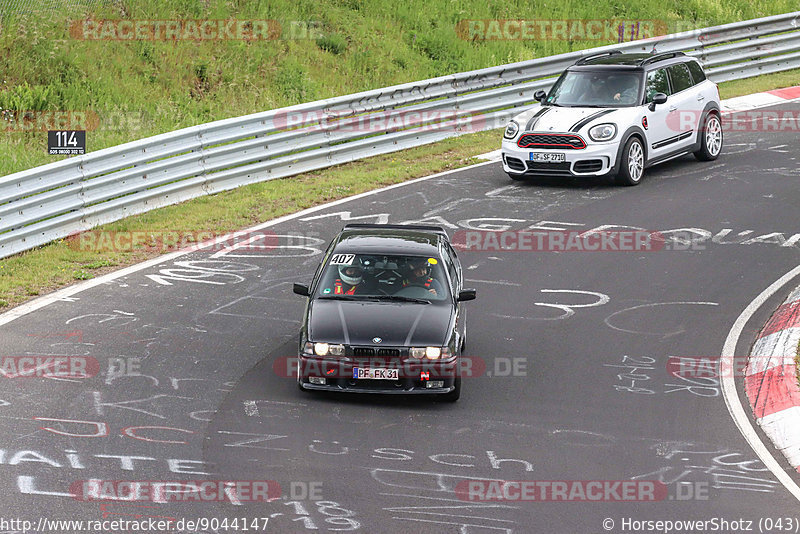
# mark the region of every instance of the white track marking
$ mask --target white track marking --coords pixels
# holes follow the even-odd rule
[[[734,353],[743,329],[752,316],[769,298],[780,290],[793,279],[800,274],[800,265],[787,273],[768,287],[751,302],[742,312],[734,323],[727,337],[721,353],[720,364],[721,382],[723,397],[729,412],[739,430],[748,443],[764,464],[794,497],[800,500],[800,488],[785,471],[759,438],[745,411],[736,389],[734,378]]]

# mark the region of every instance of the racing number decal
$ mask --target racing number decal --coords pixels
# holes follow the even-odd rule
[[[335,254],[331,256],[329,264],[334,265],[351,265],[355,257],[355,254]]]

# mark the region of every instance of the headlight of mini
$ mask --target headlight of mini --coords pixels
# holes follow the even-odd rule
[[[318,356],[325,356],[329,354],[333,356],[344,356],[344,345],[331,345],[327,343],[314,343],[314,353]]]
[[[592,140],[600,142],[612,140],[615,137],[617,132],[617,128],[615,124],[609,123],[601,124],[591,128],[589,131],[589,135]]]
[[[518,123],[512,120],[508,124],[505,130],[504,134],[504,138],[511,139],[515,138],[519,130],[519,126]]]

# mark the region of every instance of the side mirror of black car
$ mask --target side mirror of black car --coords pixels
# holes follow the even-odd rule
[[[465,289],[459,292],[457,300],[460,302],[468,301],[476,299],[476,289]]]
[[[544,101],[546,97],[546,92],[542,90],[539,90],[534,93],[534,99],[540,102]]]
[[[310,293],[309,291],[309,287],[305,285],[297,283],[293,283],[293,292],[298,295],[304,296],[308,297]]]
[[[649,106],[649,109],[651,112],[655,110],[656,105],[660,105],[666,103],[667,99],[667,95],[663,93],[656,93],[653,98]]]

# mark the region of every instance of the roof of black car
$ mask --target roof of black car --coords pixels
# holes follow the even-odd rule
[[[373,254],[380,253],[388,254],[431,255],[438,255],[438,247],[440,239],[446,238],[446,234],[443,229],[438,229],[442,232],[421,229],[418,227],[400,228],[396,226],[369,225],[353,225],[343,230],[335,247],[336,252]]]

